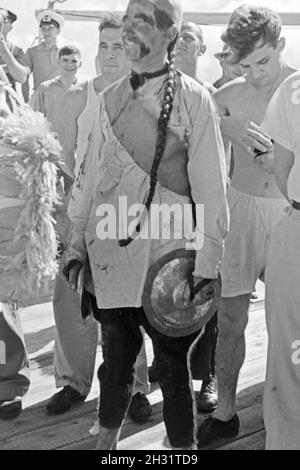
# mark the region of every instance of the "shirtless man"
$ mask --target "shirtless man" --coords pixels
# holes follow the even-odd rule
[[[66,93],[61,105],[63,115],[59,127],[59,135],[64,149],[63,156],[69,170],[77,175],[87,170],[84,157],[92,140],[99,137],[94,127],[97,123],[99,104],[97,96],[105,87],[114,82],[129,72],[130,66],[125,56],[121,30],[122,23],[120,19],[112,16],[101,23],[99,28],[100,36],[98,57],[100,61],[102,73],[91,80],[77,85]],[[84,401],[89,392],[92,383],[97,346],[98,334],[98,327],[96,322],[83,322],[80,309],[80,302],[78,293],[70,290],[62,278],[58,276],[55,287],[53,304],[56,327],[55,358],[55,371],[56,385],[63,388],[52,397],[47,406],[47,414],[60,414],[66,412],[74,405]],[[151,406],[146,396],[149,391],[146,351],[143,347],[137,361],[137,375],[133,399],[129,408],[129,416],[136,422],[141,423],[147,421],[151,414]],[[80,187],[76,188],[72,193],[80,194]],[[73,200],[74,207],[77,202]]]
[[[278,222],[282,216],[286,203],[276,184],[272,170],[273,157],[270,137],[261,130],[260,126],[263,120],[269,101],[281,82],[295,70],[284,62],[281,54],[285,46],[285,40],[281,35],[281,22],[279,16],[268,8],[243,5],[233,13],[222,39],[230,46],[246,75],[226,85],[214,95],[223,117],[223,133],[228,141],[232,142],[235,166],[228,198],[231,214],[230,232],[225,241],[225,256],[221,267],[222,285],[222,297],[219,312],[219,339],[216,352],[219,401],[218,407],[214,416],[207,419],[199,428],[199,447],[204,447],[217,438],[236,436],[239,432],[239,420],[235,410],[236,391],[239,372],[245,357],[245,339],[244,334],[248,319],[250,297],[258,278],[263,278],[269,241]],[[258,156],[258,151],[267,153]]]

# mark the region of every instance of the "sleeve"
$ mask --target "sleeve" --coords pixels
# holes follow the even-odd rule
[[[29,49],[28,49],[25,54],[21,57],[20,58],[19,62],[24,66],[27,67],[32,73],[33,67],[33,63],[31,50]]]
[[[64,112],[60,113],[58,129],[59,129],[59,138],[62,145],[63,151],[63,159],[74,179],[75,155],[78,133],[78,126],[77,122],[78,118],[82,111],[81,108],[78,112],[77,106],[78,96],[74,94],[73,90],[69,90],[65,95],[63,99],[61,107]],[[67,114],[68,119],[64,119]]]
[[[277,90],[273,96],[268,106],[265,117],[261,125],[262,130],[270,135],[277,143],[291,152],[294,152],[291,124],[291,115],[292,95],[289,99],[287,84],[284,82]]]
[[[45,102],[44,99],[44,89],[42,85],[40,85],[37,90],[35,90],[29,101],[29,104],[33,110],[41,112],[46,118]]]
[[[72,236],[70,246],[67,255],[67,263],[74,259],[83,262],[86,254],[85,237],[85,233],[88,223],[93,204],[94,198],[96,191],[97,179],[100,169],[101,152],[104,141],[104,137],[99,124],[99,120],[97,120],[97,124],[95,124],[85,157],[83,161],[81,170],[74,183],[68,207],[68,213],[72,226]]]
[[[203,240],[203,247],[197,250],[194,275],[206,278],[217,278],[221,261],[223,257],[224,241],[229,225],[229,211],[226,196],[226,189],[227,175],[225,154],[219,124],[219,118],[214,101],[205,89],[201,95],[201,101],[197,103],[193,98],[193,104],[195,111],[194,121],[192,125],[192,132],[189,138],[189,155],[188,172],[192,196],[196,209],[197,218],[196,235],[199,240]],[[204,217],[200,215],[202,206]]]

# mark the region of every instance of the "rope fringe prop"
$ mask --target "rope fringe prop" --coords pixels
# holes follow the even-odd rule
[[[34,111],[28,105],[19,108],[7,118],[0,121],[0,173],[2,167],[9,167],[14,169],[17,181],[20,185],[19,199],[24,203],[22,207],[19,219],[15,226],[15,237],[12,243],[16,243],[22,247],[14,257],[0,256],[1,268],[11,288],[6,292],[0,287],[1,302],[17,303],[21,305],[25,303],[40,290],[44,289],[47,283],[55,278],[58,268],[56,260],[57,250],[57,238],[54,228],[55,222],[52,215],[56,204],[60,204],[56,186],[58,166],[60,162],[61,146],[55,137],[43,115]]]

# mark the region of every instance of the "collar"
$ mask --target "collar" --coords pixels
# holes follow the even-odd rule
[[[131,86],[134,91],[141,87],[145,84],[146,79],[150,79],[158,77],[167,73],[168,71],[168,64],[166,64],[163,68],[158,71],[151,73],[144,72],[144,73],[139,74],[135,72],[132,69],[131,73],[130,82]]]

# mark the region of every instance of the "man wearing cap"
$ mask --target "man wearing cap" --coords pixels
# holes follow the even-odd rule
[[[197,248],[194,273],[194,282],[210,280],[209,287],[215,286],[223,250],[223,240],[228,227],[228,210],[226,198],[226,167],[224,150],[215,107],[209,92],[194,80],[176,70],[174,64],[174,49],[182,21],[182,9],[178,0],[130,0],[123,22],[123,37],[126,54],[132,65],[132,72],[104,91],[100,96],[100,126],[102,131],[99,156],[93,159],[84,181],[82,195],[78,203],[77,212],[72,214],[73,236],[65,272],[71,288],[76,290],[79,273],[88,251],[95,289],[95,296],[90,296],[94,315],[101,324],[104,361],[99,370],[100,395],[97,449],[112,449],[116,444],[131,399],[134,380],[134,364],[142,344],[142,338],[139,327],[141,323],[152,340],[158,367],[158,377],[164,400],[164,419],[170,444],[173,449],[195,449],[196,419],[193,393],[189,367],[189,350],[201,333],[201,326],[192,333],[181,332],[176,338],[173,331],[168,335],[153,327],[142,306],[150,292],[145,286],[153,264],[167,254],[179,248],[186,248],[192,234],[189,230],[193,225],[191,194],[196,205],[204,204],[205,226],[201,229],[201,217],[195,217],[197,227],[194,234],[203,233],[203,249],[197,244],[192,246]],[[165,239],[159,231],[158,236],[142,233],[147,226],[149,211],[154,208],[153,203],[169,207],[175,203],[178,207],[189,206],[186,236],[182,234],[178,238],[178,214],[165,223],[170,229],[170,239]],[[115,210],[120,218],[117,230],[107,233],[101,215],[102,210],[111,212],[113,222]],[[135,214],[128,227],[123,205],[124,201]],[[207,290],[200,295],[205,300],[209,294]]]
[[[226,30],[222,37],[223,41],[229,45],[235,55],[236,61],[246,74],[227,84],[217,91],[214,96],[223,116],[222,123],[225,138],[232,143],[234,158],[234,169],[228,193],[228,199],[230,210],[230,230],[225,242],[225,255],[221,266],[222,288],[222,297],[218,313],[219,335],[216,353],[216,358],[218,385],[218,407],[214,415],[206,420],[199,428],[199,447],[205,447],[216,439],[236,436],[239,432],[239,419],[235,407],[238,378],[245,356],[245,329],[247,325],[251,293],[254,289],[258,279],[264,280],[264,273],[267,262],[268,247],[276,227],[283,214],[286,203],[279,190],[273,174],[273,146],[271,138],[261,127],[269,101],[281,82],[296,70],[292,67],[288,66],[281,56],[285,46],[285,38],[281,37],[281,21],[279,15],[269,8],[247,5],[243,5],[233,12]]]
[[[99,139],[98,123],[99,117],[99,106],[98,95],[103,89],[122,77],[130,71],[130,64],[125,55],[122,37],[122,19],[116,15],[110,15],[99,24],[99,47],[98,56],[101,68],[101,74],[86,82],[80,83],[70,89],[66,94],[61,104],[64,114],[59,126],[59,137],[63,147],[63,158],[69,168],[76,176],[75,187],[73,191],[71,204],[76,207],[76,200],[81,191],[78,181],[87,170],[86,164],[87,154],[92,148],[98,150],[97,138]],[[90,390],[92,384],[98,339],[98,325],[96,321],[86,322],[82,319],[79,293],[68,289],[61,272],[56,280],[53,299],[53,307],[56,326],[55,355],[55,376],[57,387],[64,387],[51,397],[47,405],[47,412],[52,415],[66,412],[74,405],[84,401]],[[143,346],[137,360],[137,373],[135,387],[128,414],[137,423],[147,422],[151,414],[151,406],[146,396],[149,391],[149,387],[145,346]],[[74,341],[77,346],[74,351]]]
[[[0,65],[2,65],[11,85],[15,88],[16,82],[24,83],[26,79],[26,70],[20,63],[24,54],[23,50],[12,43],[7,39],[8,33],[13,29],[13,23],[17,20],[17,16],[12,12],[6,9],[0,8]]]
[[[41,41],[38,45],[28,49],[20,62],[27,68],[27,81],[26,86],[23,86],[23,94],[25,102],[29,101],[28,79],[32,72],[33,76],[33,87],[35,91],[41,83],[56,77],[59,72],[58,57],[59,53],[59,49],[57,46],[57,38],[64,24],[64,20],[63,17],[53,11],[46,11],[40,12],[37,17],[39,24],[39,30]]]

